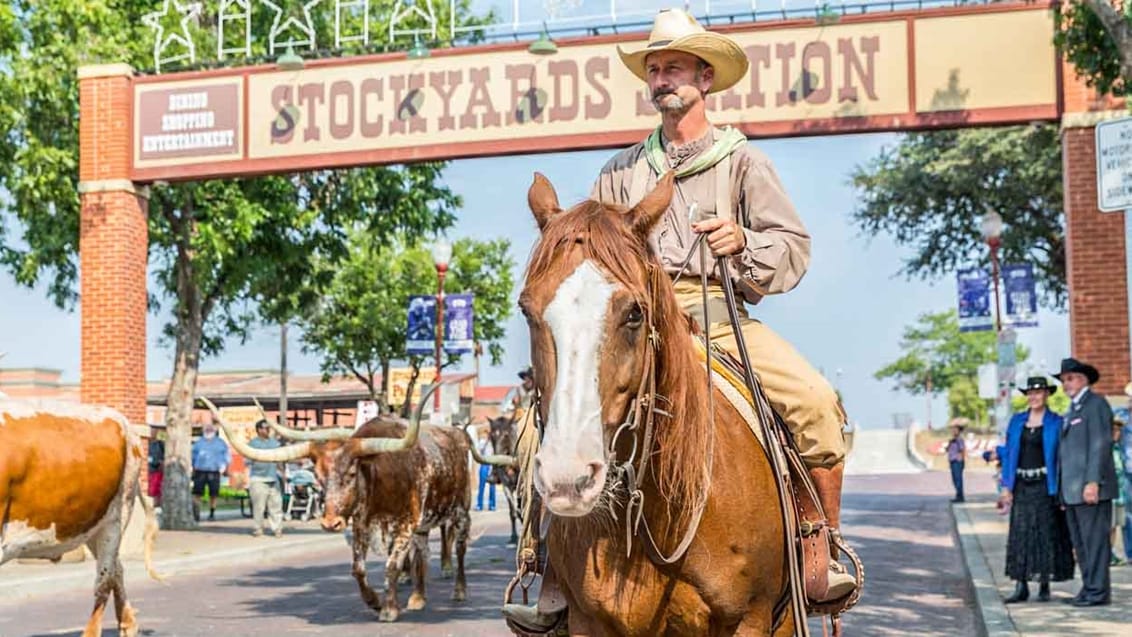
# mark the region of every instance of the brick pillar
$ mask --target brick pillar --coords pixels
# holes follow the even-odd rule
[[[1125,212],[1103,213],[1097,209],[1095,146],[1095,125],[1098,115],[1064,116],[1062,137],[1064,201],[1066,219],[1067,269],[1072,356],[1099,368],[1102,377],[1096,389],[1102,394],[1119,395],[1130,378],[1130,348],[1125,233]]]
[[[124,63],[83,67],[78,70],[80,89],[80,131],[79,188],[81,203],[80,266],[81,290],[81,402],[108,405],[121,411],[132,423],[145,424],[146,317],[147,301],[146,289],[148,192],[130,182],[132,124],[132,69]]]

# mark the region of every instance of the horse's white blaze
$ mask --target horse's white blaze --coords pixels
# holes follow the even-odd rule
[[[548,411],[546,431],[539,453],[541,467],[539,485],[541,489],[563,483],[572,483],[581,476],[589,475],[590,463],[604,461],[599,384],[599,363],[606,315],[615,286],[607,280],[594,264],[587,259],[562,283],[542,315],[553,336],[557,355],[556,380]]]

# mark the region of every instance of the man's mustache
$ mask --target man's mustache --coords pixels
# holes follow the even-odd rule
[[[676,93],[675,89],[658,89],[652,92],[652,98],[654,101],[666,95],[673,95]]]

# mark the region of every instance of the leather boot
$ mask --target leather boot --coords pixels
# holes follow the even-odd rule
[[[502,611],[505,618],[526,632],[533,635],[552,634],[559,626],[564,624],[566,612],[566,601],[558,585],[557,578],[552,566],[548,561],[545,565],[537,603],[533,607],[520,604],[504,604]]]
[[[1050,584],[1048,580],[1042,580],[1040,583],[1040,587],[1038,596],[1037,600],[1040,602],[1048,602],[1050,599]]]
[[[1028,583],[1023,580],[1016,581],[1016,586],[1014,592],[1008,597],[1003,600],[1003,604],[1009,604],[1027,601],[1029,598],[1029,592]]]
[[[833,536],[839,534],[841,498],[844,470],[844,461],[831,468],[814,467],[809,470],[830,529],[831,540]],[[837,562],[839,551],[831,541],[830,548],[831,555],[828,592],[824,600],[813,600],[819,602],[832,601],[846,596],[856,588],[856,578],[848,572],[844,566]]]

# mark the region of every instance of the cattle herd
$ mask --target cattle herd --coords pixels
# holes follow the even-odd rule
[[[466,595],[464,561],[469,535],[473,461],[500,467],[513,486],[513,457],[505,455],[480,456],[464,427],[422,425],[419,407],[409,421],[381,416],[355,429],[296,430],[268,422],[292,443],[271,450],[249,447],[207,399],[202,398],[234,448],[248,459],[279,463],[309,457],[325,490],[325,508],[320,523],[327,532],[340,532],[352,525],[353,574],[364,602],[378,612],[382,621],[396,621],[400,612],[397,586],[403,574],[411,576],[413,590],[405,607],[411,610],[425,608],[429,532],[440,529],[442,572],[451,577],[453,547],[456,559],[454,599],[461,601]],[[158,529],[153,504],[140,488],[140,469],[146,456],[141,437],[122,414],[107,408],[57,403],[17,401],[0,397],[0,564],[23,556],[59,560],[65,553],[85,544],[97,560],[94,607],[82,636],[101,636],[102,614],[112,593],[121,636],[137,635],[137,620],[127,601],[119,549],[136,500],[141,502],[145,515],[144,554],[147,573],[160,580],[152,565],[152,546]],[[379,536],[387,552],[384,593],[373,590],[367,579],[365,557]]]

